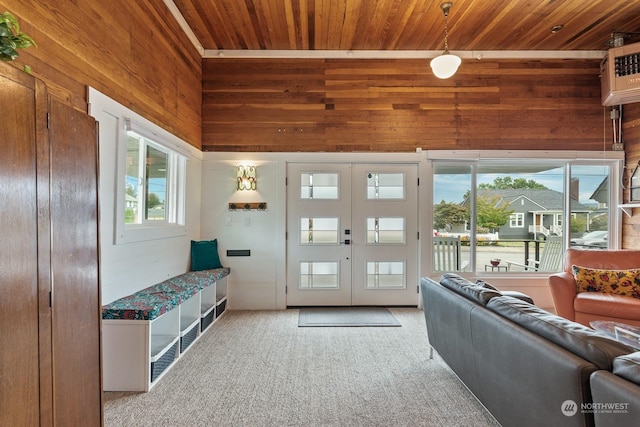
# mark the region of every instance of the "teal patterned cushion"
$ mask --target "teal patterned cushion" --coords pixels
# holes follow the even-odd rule
[[[152,320],[171,310],[200,291],[230,274],[230,268],[222,268],[188,272],[141,290],[131,295],[125,296],[102,307],[102,319]]]

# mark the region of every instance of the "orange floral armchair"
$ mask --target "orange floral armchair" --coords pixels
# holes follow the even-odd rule
[[[549,285],[556,312],[560,316],[587,326],[591,320],[610,320],[640,326],[640,299],[630,295],[637,295],[640,288],[640,250],[594,250],[570,248],[566,251],[564,261],[564,271],[549,276]],[[586,268],[574,270],[573,265]],[[638,273],[630,273],[630,270],[638,270]]]

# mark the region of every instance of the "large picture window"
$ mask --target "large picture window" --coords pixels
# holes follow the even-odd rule
[[[433,160],[434,232],[441,237],[454,237],[460,241],[458,259],[469,263],[473,272],[552,272],[561,270],[564,250],[568,245],[592,248],[614,248],[608,236],[618,229],[616,211],[619,189],[611,185],[619,174],[620,160],[603,161],[547,159],[477,159],[468,161],[439,159]]]

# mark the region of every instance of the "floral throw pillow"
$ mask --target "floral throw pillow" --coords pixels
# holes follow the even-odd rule
[[[622,270],[615,270],[595,269],[573,265],[572,268],[578,292],[601,292],[622,295],[636,298],[640,298],[640,269]]]

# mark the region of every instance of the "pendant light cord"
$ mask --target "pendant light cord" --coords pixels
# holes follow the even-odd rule
[[[445,21],[445,54],[449,54],[448,43],[448,10],[446,10],[444,11]]]

